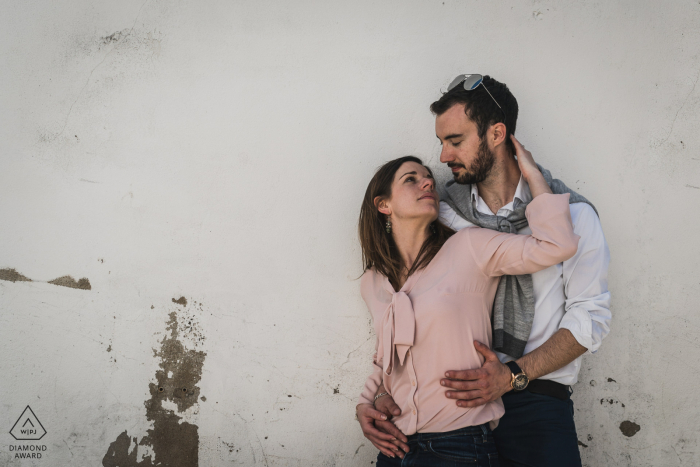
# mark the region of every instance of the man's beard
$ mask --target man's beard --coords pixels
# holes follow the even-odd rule
[[[454,179],[457,184],[473,184],[482,182],[488,177],[495,163],[495,154],[489,149],[485,138],[483,138],[479,146],[476,159],[472,163],[470,167],[463,172],[454,174]]]

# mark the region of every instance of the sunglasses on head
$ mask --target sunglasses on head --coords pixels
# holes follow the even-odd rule
[[[483,76],[480,74],[461,74],[452,81],[448,87],[447,92],[451,91],[453,89],[459,85],[463,83],[463,88],[467,91],[471,91],[475,89],[480,85],[483,87],[501,111],[503,115],[503,123],[505,123],[506,119],[505,113],[500,105],[496,100],[491,94],[483,83]]]

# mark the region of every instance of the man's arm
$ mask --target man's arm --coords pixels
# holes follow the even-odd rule
[[[541,346],[515,361],[531,380],[544,376],[568,364],[587,351],[596,352],[600,346],[603,338],[609,333],[610,313],[610,295],[607,288],[607,273],[609,261],[609,251],[598,219],[593,209],[586,205],[577,205],[571,209],[576,211],[574,232],[581,236],[576,255],[563,263],[563,275],[566,298],[565,307],[566,311],[557,331]],[[448,371],[442,385],[455,390],[446,392],[448,398],[458,399],[458,406],[473,407],[495,400],[510,389],[511,372],[489,348],[475,341],[475,347],[486,359],[481,369],[462,371]]]
[[[515,361],[530,379],[535,379],[553,372],[563,367],[582,355],[588,350],[579,343],[568,329],[558,329],[546,342],[536,349]]]
[[[485,361],[481,368],[473,370],[455,371],[446,371],[446,378],[441,381],[443,386],[453,389],[445,393],[448,398],[457,399],[457,405],[463,407],[476,407],[495,400],[511,390],[511,370],[499,360],[497,355],[485,345],[475,340],[475,349],[485,357]],[[550,373],[568,364],[585,353],[587,349],[579,344],[568,329],[560,329],[541,346],[515,361],[528,376],[532,380]]]

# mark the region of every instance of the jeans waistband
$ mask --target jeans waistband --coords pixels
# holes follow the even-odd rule
[[[491,432],[488,422],[481,425],[471,426],[447,432],[425,433],[416,433],[407,437],[409,443],[414,442],[426,441],[436,439],[456,436],[465,435],[485,435]]]

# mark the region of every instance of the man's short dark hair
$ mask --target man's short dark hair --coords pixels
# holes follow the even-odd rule
[[[509,136],[515,133],[518,113],[518,106],[517,101],[506,85],[485,74],[481,85],[470,91],[465,90],[461,84],[443,94],[441,98],[430,105],[431,112],[438,116],[443,114],[453,106],[457,104],[465,104],[465,114],[476,124],[479,137],[483,139],[489,127],[496,123],[503,122],[506,127],[506,146],[514,155],[515,151]],[[504,111],[502,112],[483,86],[485,86]],[[505,112],[505,122],[502,120]]]

